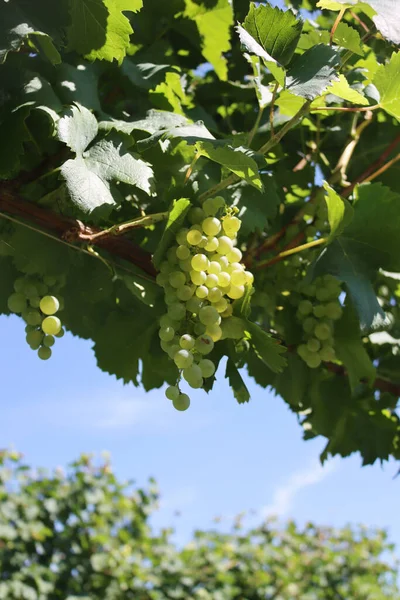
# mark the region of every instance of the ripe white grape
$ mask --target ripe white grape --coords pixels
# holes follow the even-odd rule
[[[174,357],[174,361],[176,365],[179,369],[183,369],[191,366],[193,362],[193,356],[189,351],[184,349],[179,349],[181,350],[177,351]]]
[[[203,378],[201,368],[197,365],[193,364],[193,365],[183,370],[183,376],[184,378],[192,388],[197,389],[201,388],[203,384]]]
[[[178,398],[173,400],[173,405],[175,409],[180,411],[184,411],[188,409],[190,405],[190,399],[188,395],[186,394],[179,394]]]
[[[221,299],[215,302],[214,306],[219,313],[224,313],[228,306],[228,301],[223,297],[221,297]],[[221,296],[222,296],[222,292],[221,291]]]
[[[222,287],[227,287],[230,285],[231,279],[229,274],[225,272],[221,272],[218,276],[218,285]]]
[[[209,252],[213,252],[217,250],[219,245],[219,243],[218,238],[214,237],[209,237],[205,246],[205,250],[206,250]]]
[[[190,350],[194,347],[195,343],[195,338],[188,334],[183,334],[180,338],[179,342],[181,347],[182,348],[186,350]]]
[[[248,285],[252,285],[254,281],[254,275],[249,271],[245,271],[246,279],[246,284]]]
[[[222,336],[222,330],[219,324],[214,324],[212,325],[208,325],[206,330],[206,334],[210,336],[213,341],[216,342],[220,340]]]
[[[221,313],[221,315],[224,319],[225,318],[232,316],[233,312],[233,309],[231,304],[228,304],[224,312]]]
[[[212,325],[218,322],[219,317],[219,313],[218,312],[214,307],[210,306],[206,306],[201,308],[199,312],[199,316],[200,322],[207,326]]]
[[[168,347],[167,352],[170,358],[173,360],[177,352],[181,349],[179,345],[177,344],[173,344]]]
[[[217,239],[219,240],[219,245],[216,252],[222,255],[226,255],[230,253],[233,247],[232,242],[232,241],[229,237],[225,236],[221,236]]]
[[[204,284],[207,278],[207,275],[205,271],[198,271],[192,270],[190,273],[191,281],[196,285],[200,285]]]
[[[228,296],[232,299],[239,299],[243,296],[245,292],[245,288],[244,285],[231,285],[228,292]]]
[[[212,237],[216,236],[221,230],[221,223],[218,218],[212,217],[207,217],[202,223],[202,228],[205,234]]]
[[[193,288],[187,285],[183,286],[177,290],[177,298],[182,301],[187,301],[193,296],[194,290]]]
[[[245,285],[247,280],[245,272],[242,270],[234,270],[231,274],[231,283],[236,286],[240,286]]]
[[[41,299],[40,304],[40,309],[44,314],[49,316],[54,314],[59,310],[60,306],[59,302],[57,298],[53,296],[45,296]]]
[[[192,258],[191,263],[193,270],[198,271],[203,271],[207,270],[209,263],[209,261],[207,257],[203,254],[195,254]]]
[[[209,264],[208,269],[208,273],[217,275],[221,272],[222,268],[220,264],[216,261],[211,261]]]
[[[186,244],[187,240],[187,234],[189,230],[186,228],[182,228],[178,233],[176,236],[176,242],[177,242],[179,246],[184,245]]]
[[[239,263],[235,262],[231,263],[230,263],[227,268],[226,270],[230,275],[234,270],[244,271],[244,270],[243,266]]]
[[[218,209],[214,200],[214,198],[209,198],[204,201],[202,208],[204,212],[207,216],[213,216],[217,213]]]
[[[223,228],[226,233],[229,237],[235,237],[241,226],[241,220],[234,216],[228,216],[223,219]]]
[[[218,287],[214,287],[210,289],[208,295],[208,300],[213,303],[216,303],[220,301],[222,297],[222,292]]]
[[[201,299],[205,299],[208,295],[208,289],[206,286],[202,285],[198,287],[197,288],[195,293],[197,297]]]
[[[189,258],[191,254],[190,250],[189,249],[186,245],[179,245],[176,251],[176,255],[179,260],[185,260]]]
[[[219,282],[218,276],[214,274],[210,274],[206,276],[205,286],[208,288],[213,288],[217,286]]]
[[[201,373],[204,378],[208,378],[214,375],[215,371],[215,366],[213,362],[211,360],[207,359],[202,359],[199,363],[198,365],[201,371]]]
[[[229,266],[229,262],[227,257],[225,256],[218,256],[218,254],[216,259],[218,263],[219,262],[222,268],[222,270],[226,270]]]
[[[203,236],[202,235],[201,231],[198,230],[194,228],[191,228],[187,234],[186,238],[188,243],[193,246],[197,246],[201,241]]]
[[[165,390],[165,394],[166,398],[172,401],[177,400],[180,393],[179,388],[176,386],[170,386]]]
[[[241,261],[243,256],[241,251],[237,248],[232,248],[232,250],[227,254],[227,258],[230,263],[240,262]]]
[[[61,322],[59,318],[54,316],[47,316],[43,321],[41,325],[43,332],[47,335],[56,335],[60,332],[61,328]]]
[[[52,353],[51,349],[45,346],[41,346],[38,351],[38,357],[42,360],[47,360],[51,357]]]
[[[200,354],[205,355],[209,354],[213,349],[214,347],[214,343],[211,337],[206,334],[201,334],[196,340],[195,344],[195,348]]]

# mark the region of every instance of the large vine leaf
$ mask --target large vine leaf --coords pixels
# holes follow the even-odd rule
[[[253,348],[257,355],[274,373],[278,373],[283,370],[287,363],[286,359],[282,355],[286,353],[286,348],[281,345],[270,335],[264,331],[255,323],[246,320],[246,332],[250,339]]]
[[[200,141],[195,144],[196,151],[200,156],[204,156],[217,163],[225,167],[250,184],[259,190],[263,190],[263,186],[256,161],[248,154],[252,152],[241,147],[234,148],[226,144],[226,142],[216,142]]]
[[[398,120],[400,121],[400,52],[392,54],[390,61],[385,65],[378,66],[373,82],[380,94],[380,98],[379,105],[387,112]]]
[[[253,2],[243,24],[244,28],[264,50],[270,56],[283,66],[289,63],[294,53],[302,31],[303,23],[301,19],[297,19],[291,10],[283,11],[277,7],[273,7],[269,4],[256,6]]]
[[[367,4],[371,6],[376,13],[372,18],[377,28],[385,38],[396,44],[400,44],[400,6],[397,0],[365,0]]]
[[[61,168],[61,173],[66,182],[71,199],[80,210],[89,213],[100,207],[107,205],[111,206],[117,204],[110,189],[110,181],[120,181],[137,187],[148,194],[152,193],[154,185],[153,169],[144,161],[129,152],[132,141],[130,137],[123,134],[113,133],[102,139],[86,150],[97,134],[98,128],[96,119],[86,108],[77,105],[72,107],[69,113],[60,119],[58,126],[58,133],[59,139],[68,145],[76,153],[76,158],[66,161]]]
[[[363,56],[364,53],[362,48],[361,39],[360,35],[357,30],[347,24],[343,22],[340,22],[336,29],[334,33],[333,39],[334,43],[340,46],[349,50],[358,55]],[[329,35],[328,38],[329,41]]]
[[[227,362],[225,377],[228,378],[230,386],[233,390],[234,396],[238,403],[241,404],[246,403],[250,401],[250,394],[246,386],[240,373],[233,360],[230,357]]]
[[[338,52],[329,46],[323,44],[319,44],[307,50],[299,57],[295,60],[288,72],[287,77],[287,87],[288,91],[295,95],[312,100],[323,94],[331,83],[339,79],[337,74],[335,68],[340,62],[340,56]]]
[[[325,198],[328,210],[328,219],[331,231],[328,239],[328,243],[334,240],[337,236],[341,234],[347,225],[349,224],[353,217],[354,212],[352,207],[348,201],[340,197],[332,187],[328,183],[324,182],[324,188],[326,192]]]
[[[111,61],[115,59],[121,64],[129,45],[130,36],[133,31],[128,18],[122,13],[125,11],[136,12],[142,8],[142,0],[70,0],[71,25],[68,29],[68,39],[69,49],[84,55],[91,60],[97,59]]]
[[[183,14],[195,22],[201,38],[202,53],[207,62],[212,64],[219,78],[223,80],[227,79],[227,63],[223,53],[229,51],[231,47],[230,40],[230,30],[233,23],[233,11],[231,2],[228,0],[217,0],[211,4],[205,0],[201,1],[185,0],[186,8]]]
[[[236,29],[241,43],[250,54],[254,54],[263,60],[263,62],[277,81],[281,86],[285,86],[285,69],[271,56],[265,50],[240,24]]]
[[[359,92],[351,87],[345,76],[340,73],[338,81],[334,81],[327,90],[327,94],[332,94],[349,102],[354,104],[358,104],[364,106],[369,104],[368,99]]]

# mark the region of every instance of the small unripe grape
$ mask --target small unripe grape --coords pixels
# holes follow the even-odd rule
[[[186,394],[179,394],[178,398],[173,400],[173,405],[175,409],[180,411],[184,411],[188,409],[190,405],[190,399],[188,395]]]
[[[298,346],[297,351],[297,352],[302,359],[305,360],[307,359],[310,354],[310,351],[307,346],[308,345],[302,344]]]
[[[208,295],[208,289],[206,286],[202,285],[198,287],[197,288],[195,293],[198,298],[203,299],[207,297]]]
[[[64,337],[65,333],[64,329],[61,328],[59,332],[56,335],[55,333],[55,337],[60,338]]]
[[[26,340],[29,345],[32,349],[37,350],[40,346],[42,343],[43,338],[43,334],[42,332],[37,330],[32,330],[34,331],[29,331],[26,336]]]
[[[216,342],[220,340],[222,336],[222,331],[221,327],[217,324],[213,324],[215,325],[208,325],[206,330],[206,334],[210,336],[213,341]]]
[[[41,346],[38,351],[38,357],[42,360],[47,360],[51,357],[52,353],[51,349],[45,346]]]
[[[192,269],[191,264],[191,255],[188,259],[181,261],[179,261],[179,265],[180,269],[186,273],[189,273],[191,270]]]
[[[188,219],[191,224],[197,224],[201,223],[204,219],[205,218],[205,214],[203,210],[199,207],[195,207],[190,209],[188,215]]]
[[[14,293],[9,296],[7,303],[8,307],[11,312],[16,313],[21,313],[25,311],[27,307],[27,301],[25,295],[22,293]]]
[[[29,298],[32,297],[39,295],[38,288],[32,283],[28,281],[25,285],[24,288],[24,292],[25,296]]]
[[[230,253],[233,247],[232,242],[232,241],[229,237],[225,236],[221,236],[217,239],[219,240],[219,245],[217,250],[217,254],[218,253],[222,255],[226,255]]]
[[[178,233],[176,236],[176,241],[180,247],[180,245],[185,245],[187,241],[187,234],[189,230],[186,228],[182,228]]]
[[[166,342],[162,340],[160,340],[160,346],[164,352],[168,353],[171,346],[171,342]]]
[[[231,279],[229,274],[225,272],[222,272],[218,274],[218,285],[222,287],[227,287],[230,285]]]
[[[204,378],[208,378],[214,375],[215,371],[215,366],[213,362],[211,360],[207,359],[202,359],[199,363],[199,367]]]
[[[318,322],[315,318],[311,317],[307,317],[303,322],[303,330],[307,333],[312,333],[314,330]]]
[[[177,344],[173,344],[168,347],[167,352],[170,358],[173,360],[177,352],[181,349],[179,345]]]
[[[50,335],[45,335],[43,339],[43,345],[49,348],[51,347],[55,344],[55,340],[54,336]]]
[[[178,289],[176,294],[178,299],[185,302],[187,301],[193,296],[194,292],[194,288],[191,287],[187,285],[185,285]]]
[[[195,364],[183,370],[183,376],[184,378],[192,388],[197,389],[201,388],[203,385],[203,378],[201,370],[199,366]]]
[[[25,281],[23,278],[19,278],[14,281],[14,285],[13,285],[15,292],[19,293],[23,293],[25,285]]]
[[[330,346],[323,346],[319,352],[319,355],[322,361],[330,362],[335,360],[336,358],[334,349]]]
[[[207,217],[203,222],[202,224],[202,228],[205,234],[212,237],[216,236],[221,230],[221,223],[218,218],[212,217]]]
[[[207,326],[212,325],[218,322],[219,316],[218,312],[214,307],[210,306],[205,306],[200,309],[199,314],[199,318],[200,322]]]
[[[185,274],[180,271],[173,271],[169,276],[169,283],[172,287],[177,289],[178,288],[183,286],[186,282],[186,278]]]
[[[214,343],[212,339],[209,335],[205,334],[201,334],[196,340],[195,344],[195,348],[200,354],[205,355],[209,354],[213,349],[214,347]]]
[[[234,270],[231,274],[231,283],[236,286],[241,286],[246,284],[247,280],[245,272],[242,270]]]
[[[207,258],[204,254],[195,254],[192,258],[191,263],[193,270],[198,271],[206,271],[209,265],[209,262]]]
[[[187,234],[187,241],[190,245],[195,246],[197,245],[201,242],[202,238],[202,233],[196,229],[192,228]]]
[[[170,386],[166,388],[165,393],[166,398],[172,401],[175,400],[177,400],[180,393],[179,388],[176,386]]]
[[[300,314],[306,316],[313,312],[313,307],[312,303],[308,300],[304,300],[299,303],[298,310]]]
[[[175,304],[171,304],[168,308],[168,314],[170,318],[177,321],[181,321],[186,315],[186,310],[185,305],[184,305],[180,303],[173,303]]]
[[[39,311],[34,309],[32,310],[27,311],[25,318],[26,321],[29,325],[36,326],[40,325],[42,322],[42,317]]]
[[[162,341],[168,342],[172,340],[175,334],[175,330],[171,327],[167,327],[165,328],[161,328],[159,331],[159,336]]]
[[[317,368],[321,365],[321,361],[322,362],[320,357],[318,354],[314,353],[315,354],[310,354],[306,359],[306,364],[307,364],[309,368]]]
[[[217,286],[219,282],[218,275],[213,274],[209,274],[206,278],[205,284],[207,288],[212,288]]]
[[[156,278],[156,283],[162,287],[165,286],[168,281],[168,275],[165,273],[158,273],[157,277]]]
[[[239,299],[244,295],[245,291],[244,285],[231,285],[228,292],[228,296],[232,299]]]
[[[321,345],[321,344],[319,340],[315,338],[312,338],[307,341],[307,347],[310,352],[316,352],[320,349]]]
[[[179,260],[185,260],[189,258],[191,254],[189,248],[185,245],[179,245],[176,251],[176,255]]]
[[[327,340],[331,335],[331,330],[330,326],[326,323],[318,323],[315,327],[314,333],[316,337],[320,340]]]
[[[179,343],[181,347],[182,348],[186,350],[190,350],[194,347],[195,343],[195,339],[190,335],[189,334],[185,334],[180,337]]]
[[[219,245],[219,243],[218,238],[214,237],[210,237],[209,239],[208,237],[207,243],[205,246],[205,250],[209,252],[213,252],[217,250]]]
[[[215,302],[214,306],[219,313],[225,313],[223,312],[227,309],[228,303],[228,302],[226,299],[226,298],[221,297],[221,299],[216,302]]]
[[[208,273],[217,275],[221,272],[222,268],[220,264],[216,261],[211,261],[209,264],[208,269]]]
[[[159,322],[161,328],[172,327],[174,327],[174,323],[172,319],[166,314],[165,314],[160,317]]]
[[[228,304],[224,312],[221,313],[221,315],[223,318],[227,318],[231,316],[232,316],[233,312],[233,308],[231,304]]]
[[[167,256],[168,262],[172,265],[176,264],[177,262],[177,258],[176,254],[177,246],[171,246],[167,252]]]
[[[301,289],[301,290],[304,295],[311,297],[315,297],[316,291],[316,285],[314,284],[310,284],[305,286]]]
[[[324,305],[318,305],[313,308],[313,315],[319,319],[324,317],[327,316],[326,313],[326,306]]]
[[[174,357],[174,361],[176,365],[179,369],[183,369],[191,366],[193,362],[193,356],[188,350],[180,349],[181,350],[177,351]]]
[[[29,299],[29,303],[32,308],[38,309],[40,306],[40,304],[41,300],[39,296],[34,296]]]
[[[232,250],[227,254],[227,258],[230,263],[240,262],[242,259],[242,252],[237,248],[232,248]]]
[[[217,213],[218,209],[214,200],[214,198],[207,198],[202,205],[202,208],[207,216],[213,216]]]
[[[168,261],[163,261],[160,265],[160,273],[167,274],[171,273],[172,272],[172,268]]]
[[[186,303],[186,306],[187,310],[193,313],[198,313],[202,305],[202,300],[196,296],[192,296]]]
[[[322,302],[330,299],[331,295],[329,289],[325,288],[318,288],[316,291],[316,299]]]
[[[341,318],[343,312],[342,308],[338,302],[331,302],[326,305],[326,316],[331,319],[333,320],[337,320]]]
[[[198,336],[205,334],[206,328],[206,326],[199,322],[196,322],[194,326],[194,333]]]
[[[214,287],[210,289],[208,295],[208,300],[213,303],[216,303],[220,301],[222,297],[222,293],[220,289],[216,287]]]

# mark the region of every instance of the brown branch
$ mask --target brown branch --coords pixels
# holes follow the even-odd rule
[[[88,239],[92,240],[92,244],[138,267],[146,273],[154,277],[156,272],[151,260],[151,255],[127,238],[113,236],[96,239],[96,235],[101,231],[94,227],[85,225],[77,220],[66,217],[48,210],[36,204],[24,200],[14,191],[4,185],[0,187],[0,211],[20,218],[29,223],[33,223],[46,232],[50,233],[59,239],[71,243],[88,243]]]

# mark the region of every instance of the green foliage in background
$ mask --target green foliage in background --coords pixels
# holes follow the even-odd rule
[[[322,436],[327,440],[322,456],[360,454],[364,464],[400,457],[400,424],[397,408],[400,392],[400,181],[399,177],[400,61],[400,9],[398,1],[286,1],[288,10],[243,0],[57,0],[57,11],[52,0],[0,0],[0,313],[8,315],[18,303],[27,326],[28,342],[44,360],[50,357],[54,336],[37,333],[40,297],[49,292],[61,299],[60,318],[67,331],[91,341],[99,368],[127,382],[148,390],[177,383],[177,369],[159,345],[158,320],[167,309],[156,276],[180,227],[187,226],[186,211],[220,195],[241,220],[238,242],[246,268],[255,275],[254,287],[233,304],[233,316],[222,320],[222,338],[208,357],[216,364],[228,356],[226,374],[237,402],[246,403],[250,397],[242,376],[245,371],[259,385],[281,396],[298,418],[306,439]],[[13,296],[22,287],[29,301]],[[213,376],[203,386],[212,395]],[[223,360],[216,377],[223,376]]]
[[[218,529],[195,532],[192,539],[180,548],[172,540],[173,530],[167,529],[155,532],[148,519],[157,507],[158,494],[153,481],[150,488],[143,489],[117,480],[108,461],[97,465],[88,454],[72,464],[66,473],[60,468],[51,473],[44,470],[35,471],[26,466],[18,453],[3,451],[1,455],[0,480],[0,597],[9,600],[163,600],[170,599],[201,600],[273,600],[336,600],[340,598],[366,600],[395,600],[400,598],[396,580],[396,565],[385,533],[360,527],[339,529],[318,527],[310,523],[300,528],[291,522],[280,528],[271,520],[251,530],[244,528],[241,516],[237,518],[231,531],[225,534]]]

